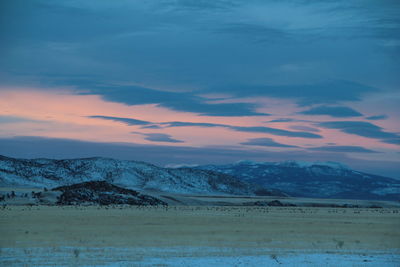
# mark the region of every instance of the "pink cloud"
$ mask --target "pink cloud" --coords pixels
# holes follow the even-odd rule
[[[120,122],[102,119],[89,118],[86,116],[106,116],[130,118],[158,123],[174,121],[208,123],[241,126],[264,126],[294,131],[289,127],[295,124],[291,122],[267,123],[267,121],[284,117],[293,118],[305,121],[294,123],[312,127],[317,127],[310,121],[310,116],[296,114],[300,109],[293,101],[268,98],[258,98],[236,99],[212,101],[213,103],[242,102],[258,103],[260,111],[274,114],[273,116],[235,117],[222,117],[200,116],[194,113],[175,111],[155,105],[141,105],[131,106],[119,103],[108,102],[96,95],[77,95],[68,90],[41,90],[33,88],[1,88],[0,93],[0,115],[21,117],[35,120],[29,122],[25,121],[10,123],[0,131],[0,136],[38,136],[75,139],[89,141],[112,142],[129,142],[147,144],[153,143],[144,139],[142,135],[131,134],[132,131],[147,133],[164,133],[184,142],[172,144],[182,146],[213,146],[220,145],[245,147],[239,144],[251,138],[270,137],[277,142],[295,146],[306,147],[308,143],[314,146],[323,146],[327,143],[335,143],[339,145],[352,145],[363,146],[373,149],[377,148],[392,149],[395,145],[383,144],[377,140],[346,134],[336,130],[321,128],[319,134],[325,137],[320,139],[311,139],[287,137],[261,133],[241,132],[222,127],[175,127],[160,129],[141,129],[140,125],[130,126]],[[279,150],[283,148],[260,147],[256,149]],[[318,122],[318,118],[312,117],[314,121]],[[332,118],[324,118],[324,120],[332,120]]]

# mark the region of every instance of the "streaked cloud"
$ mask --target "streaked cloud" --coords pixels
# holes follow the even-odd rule
[[[223,92],[229,92],[239,97],[259,96],[294,99],[297,100],[298,104],[302,106],[306,106],[316,104],[334,104],[345,101],[360,101],[363,95],[379,91],[378,89],[373,87],[354,82],[342,80],[310,84],[286,85],[278,85],[274,86],[268,85],[254,85],[230,86],[218,88],[213,88],[213,90]]]
[[[368,120],[383,120],[388,118],[388,116],[386,115],[374,115],[376,116],[371,116],[365,118]]]
[[[207,123],[189,122],[185,122],[173,121],[175,122],[171,122],[161,123],[167,127],[230,127],[229,125],[212,123]]]
[[[146,140],[154,142],[160,142],[177,143],[182,143],[183,141],[172,138],[170,135],[161,133],[142,133],[142,135],[144,135]]]
[[[297,120],[290,118],[279,118],[281,119],[276,119],[268,121],[267,122],[277,123],[284,122],[292,122]]]
[[[297,146],[288,145],[276,142],[273,139],[269,138],[252,138],[254,139],[249,139],[248,141],[240,143],[243,145],[254,146],[276,147],[287,148],[296,148]]]
[[[31,122],[38,121],[28,118],[16,116],[2,115],[0,115],[0,124],[11,123]]]
[[[208,127],[223,127],[228,128],[232,130],[241,132],[260,133],[265,133],[273,135],[290,137],[307,138],[322,138],[322,136],[317,134],[312,133],[303,131],[291,131],[283,129],[269,127],[263,126],[236,126],[223,124],[203,123],[179,122],[169,122],[165,124],[169,127],[183,127],[187,126]]]
[[[145,125],[147,126],[142,126],[141,129],[161,129],[164,128],[158,125]]]
[[[114,121],[123,123],[129,125],[147,125],[152,123],[150,122],[136,119],[128,118],[115,117],[109,116],[104,116],[94,115],[92,116],[88,116],[88,118],[101,119]]]
[[[389,132],[383,130],[383,128],[371,123],[362,121],[333,121],[329,122],[324,122],[318,123],[318,126],[333,129],[337,129],[343,132],[369,138],[378,139],[384,142],[396,142],[393,140],[399,140],[400,136],[398,134]]]
[[[266,133],[279,136],[293,137],[304,138],[310,138],[314,139],[317,138],[322,138],[322,136],[317,134],[308,132],[300,131],[290,131],[282,129],[268,127],[260,126],[247,127],[239,126],[230,126],[229,128],[233,129],[233,130],[245,132],[262,133]]]
[[[325,115],[333,117],[359,117],[363,115],[359,112],[351,108],[343,106],[316,106],[318,107],[313,107],[307,110],[306,110],[299,112],[299,114],[308,115]]]
[[[331,145],[329,146],[324,146],[318,147],[308,148],[309,150],[318,151],[334,152],[338,152],[343,153],[343,152],[348,153],[377,153],[379,152],[369,149],[359,146],[337,146]]]
[[[400,137],[395,137],[397,138],[391,138],[380,140],[384,143],[398,145],[400,145]]]
[[[101,88],[95,87],[90,89],[90,93],[101,95],[105,100],[122,103],[130,105],[155,104],[178,111],[197,113],[204,116],[269,116],[269,114],[257,112],[255,110],[257,106],[251,103],[220,103],[216,104],[212,103],[208,103],[209,99],[198,96],[192,93],[163,91],[137,86],[113,86],[109,85],[106,89],[102,86]]]
[[[157,123],[128,118],[111,117],[103,116],[89,116],[89,118],[97,118],[104,119],[121,122],[130,125],[146,125],[141,128],[151,128],[174,127],[222,127],[241,132],[260,133],[267,133],[273,135],[290,137],[307,138],[322,138],[322,136],[320,135],[304,131],[290,131],[282,129],[262,126],[253,126],[249,127],[241,126],[236,126],[224,124],[206,123],[184,122],[177,122],[179,121],[171,122],[167,122],[159,123],[159,125],[156,125]],[[314,131],[315,131],[315,128],[310,128]]]
[[[289,127],[292,128],[290,129],[302,131],[315,132],[320,132],[320,130],[314,127],[311,127],[303,125],[293,125]]]

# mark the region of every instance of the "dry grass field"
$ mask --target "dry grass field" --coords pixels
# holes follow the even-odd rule
[[[258,256],[268,255],[272,262],[278,264],[285,254],[299,253],[304,254],[322,253],[326,255],[337,254],[372,256],[377,257],[381,254],[393,255],[390,259],[384,258],[390,266],[395,266],[400,248],[400,214],[398,208],[370,209],[283,207],[187,206],[153,207],[135,207],[121,206],[111,207],[89,206],[8,206],[0,211],[0,241],[2,265],[19,266],[46,265],[78,265],[99,266],[103,263],[107,266],[132,266],[121,264],[143,262],[137,266],[145,265],[151,258],[186,257],[196,258],[215,256],[221,257]],[[169,266],[166,261],[162,261],[165,266]],[[49,259],[43,262],[44,256]]]

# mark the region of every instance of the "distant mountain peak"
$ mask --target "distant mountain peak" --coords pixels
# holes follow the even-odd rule
[[[282,162],[267,162],[241,161],[233,164],[217,165],[203,165],[196,168],[211,170],[228,174],[236,177],[243,181],[257,184],[286,193],[291,196],[318,198],[335,198],[389,200],[400,200],[400,181],[395,179],[380,176],[357,171],[351,169],[341,163],[333,162],[312,162],[291,160]]]
[[[240,165],[254,165],[252,166],[261,165],[272,165],[286,167],[291,167],[306,168],[314,166],[322,166],[339,169],[350,169],[349,167],[343,164],[338,162],[326,161],[318,161],[312,162],[306,161],[290,160],[279,162],[262,162],[247,160],[240,160],[235,163],[235,164]]]
[[[266,164],[270,164],[267,162],[260,162],[248,160],[240,160],[236,162],[236,164],[243,165],[255,165]]]
[[[303,161],[302,161],[291,160],[287,161],[276,163],[277,165],[291,167],[297,167],[306,168],[314,166],[322,166],[339,169],[350,169],[349,167],[341,163],[329,161],[324,161],[326,162],[321,161],[317,161],[313,162]]]

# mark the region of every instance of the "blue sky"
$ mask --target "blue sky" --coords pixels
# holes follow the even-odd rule
[[[51,143],[69,140],[79,142],[140,145],[151,151],[179,148],[189,154],[182,158],[171,158],[171,162],[160,161],[156,156],[145,159],[157,163],[191,163],[221,160],[201,152],[210,148],[226,154],[223,161],[228,162],[241,159],[231,151],[242,151],[244,159],[270,160],[299,159],[306,157],[310,160],[337,160],[363,169],[393,176],[400,171],[395,165],[399,162],[400,127],[398,106],[399,101],[400,3],[396,1],[239,1],[228,0],[199,1],[74,1],[15,0],[0,2],[0,139],[5,140],[27,140]],[[64,152],[49,154],[46,145],[34,155],[60,157]],[[30,154],[18,145],[11,154],[25,156]],[[96,154],[98,150],[87,145],[87,155]],[[0,148],[0,154],[8,154],[10,150]],[[124,158],[135,158],[126,152]],[[381,162],[372,168],[371,162]]]

